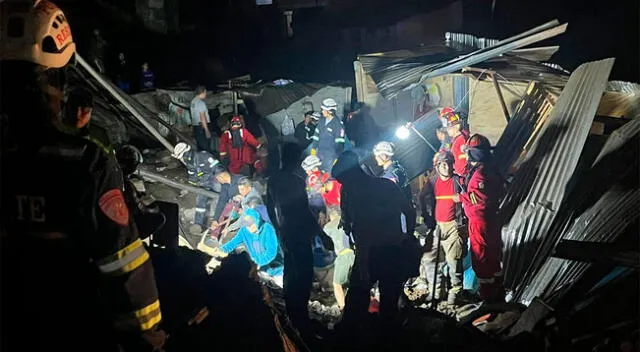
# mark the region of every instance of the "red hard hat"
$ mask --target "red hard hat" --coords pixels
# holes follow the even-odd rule
[[[451,127],[462,123],[460,115],[452,108],[450,107],[444,107],[440,112],[440,119],[442,120],[444,127]]]
[[[433,162],[434,166],[444,162],[450,165],[450,166],[453,165],[454,161],[454,157],[452,153],[446,150],[441,149],[439,152],[434,155]]]
[[[242,118],[241,120],[240,116],[233,116],[230,122],[231,126],[242,126]]]
[[[467,141],[465,150],[476,149],[489,150],[491,149],[491,145],[489,140],[484,136],[479,134],[473,134]]]

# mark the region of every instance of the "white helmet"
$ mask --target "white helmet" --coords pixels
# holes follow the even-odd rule
[[[337,110],[337,104],[335,100],[331,98],[328,98],[322,101],[321,109],[326,110]]]
[[[68,21],[62,11],[54,4],[46,0],[31,1],[22,0],[18,1],[0,1],[0,60],[28,61],[43,66],[51,68],[61,68],[67,64],[75,52],[76,46],[73,39]]]
[[[304,171],[309,171],[316,167],[318,167],[322,164],[319,158],[315,155],[311,155],[306,157],[303,161],[301,165]]]
[[[385,155],[390,157],[394,155],[395,149],[395,147],[392,142],[382,141],[374,145],[373,152],[375,156]]]
[[[186,143],[182,142],[180,142],[174,147],[174,151],[172,155],[172,157],[179,159],[182,159],[185,153],[191,150],[191,146]]]

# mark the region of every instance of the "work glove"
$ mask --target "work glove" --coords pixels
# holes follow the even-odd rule
[[[156,328],[143,332],[142,336],[144,340],[152,349],[152,351],[163,351],[163,347],[166,341],[167,336],[165,332],[159,328]]]

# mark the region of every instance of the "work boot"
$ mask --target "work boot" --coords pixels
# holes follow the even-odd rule
[[[447,302],[448,305],[456,305],[460,302],[458,302],[458,297],[461,291],[462,291],[462,287],[452,287],[449,291],[448,293]]]

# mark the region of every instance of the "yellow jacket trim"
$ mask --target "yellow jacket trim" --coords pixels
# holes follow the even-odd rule
[[[472,191],[469,196],[471,201],[471,203],[475,205],[478,204],[475,194]]]
[[[137,240],[128,245],[114,254],[104,258],[98,262],[98,267],[103,273],[108,274],[121,275],[132,271],[139,267],[149,259],[149,255],[143,245],[141,240],[137,238]]]
[[[133,324],[137,326],[142,331],[150,330],[159,323],[162,319],[159,300],[155,300],[154,302],[149,305],[145,307],[122,316],[119,320],[123,323]]]
[[[450,200],[454,199],[454,195],[445,195],[443,196],[438,196],[434,197],[437,199],[435,200],[451,199]]]

